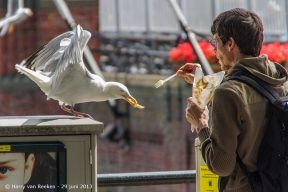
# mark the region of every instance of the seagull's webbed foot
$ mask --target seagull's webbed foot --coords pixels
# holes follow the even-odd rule
[[[73,106],[70,106],[70,108],[67,108],[64,103],[61,105],[61,109],[67,112],[72,114],[77,117],[87,117],[93,120],[96,120],[93,118],[88,114],[75,111],[74,112]]]
[[[90,119],[94,120],[94,118],[93,118],[88,114],[75,111],[74,111],[73,107],[70,108],[73,115],[74,114],[75,116],[86,117],[90,118]]]

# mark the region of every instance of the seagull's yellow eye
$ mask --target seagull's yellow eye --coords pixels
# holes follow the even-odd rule
[[[120,88],[120,92],[124,93],[125,91],[121,89]]]

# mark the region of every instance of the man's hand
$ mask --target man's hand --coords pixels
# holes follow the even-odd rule
[[[201,109],[193,102],[191,97],[190,96],[187,100],[186,114],[186,118],[191,124],[194,129],[196,129],[196,131],[198,134],[200,130],[205,127],[208,127],[209,113],[209,111],[206,106],[204,109]]]
[[[200,64],[190,63],[186,63],[184,66],[180,67],[176,73],[177,76],[181,76],[184,77],[184,78],[188,83],[193,84],[194,78],[194,74],[195,70],[197,67],[201,67]]]

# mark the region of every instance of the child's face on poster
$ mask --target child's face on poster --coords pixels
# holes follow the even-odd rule
[[[35,157],[34,154],[30,154],[27,159],[26,161],[25,158],[25,153],[0,153],[0,192],[7,192],[11,191],[16,192],[23,192],[24,186],[29,180],[31,176],[33,169],[35,161]]]

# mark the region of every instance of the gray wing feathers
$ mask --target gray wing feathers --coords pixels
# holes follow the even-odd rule
[[[72,38],[76,34],[73,32],[67,32],[63,34],[58,36],[43,46],[26,59],[23,61],[28,68],[35,70],[42,70],[44,74],[45,73],[49,73],[52,75],[56,68],[62,53],[58,51],[60,50],[61,48],[62,52],[65,47],[61,47],[60,44],[61,40],[65,38]]]
[[[58,89],[60,84],[65,76],[65,72],[66,74],[68,72],[64,70],[70,65],[76,64],[79,68],[81,67],[83,71],[86,70],[82,61],[82,49],[80,45],[81,37],[79,38],[76,33],[71,39],[66,38],[62,39],[60,43],[60,48],[57,53],[57,54],[53,55],[54,60],[58,61],[57,67],[54,73],[52,80],[51,88],[50,89],[47,96],[48,99],[53,96],[53,95]]]
[[[39,71],[46,76],[51,78],[52,81],[50,89],[47,95],[47,99],[51,98],[58,89],[66,73],[70,73],[65,69],[70,65],[75,65],[75,67],[79,67],[83,72],[87,70],[82,60],[83,49],[91,35],[90,33],[77,26],[77,30],[75,30],[61,34],[53,39],[33,53],[26,59],[21,62],[20,65],[24,65],[28,68]]]

